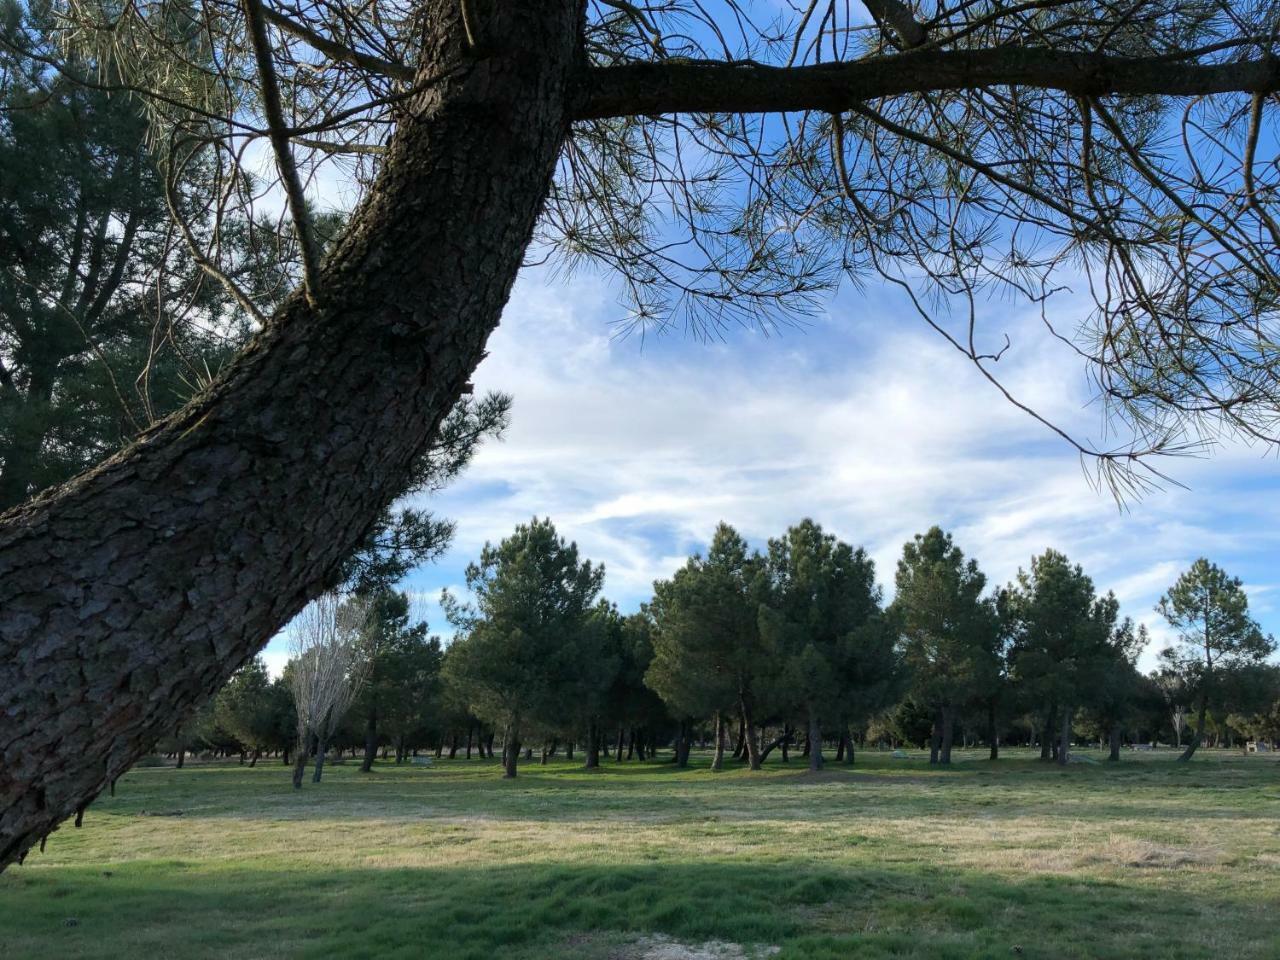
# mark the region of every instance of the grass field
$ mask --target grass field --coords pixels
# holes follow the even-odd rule
[[[1172,753],[1125,756],[1123,763],[1048,767],[1017,753],[994,764],[964,752],[950,771],[867,751],[855,767],[810,776],[795,762],[756,774],[736,768],[712,775],[703,756],[684,772],[662,762],[621,764],[592,775],[571,764],[525,765],[517,782],[501,782],[495,761],[442,761],[430,767],[380,765],[364,776],[350,763],[327,768],[324,783],[294,793],[280,764],[136,769],[90,808],[80,831],[65,825],[26,865],[0,874],[0,957],[236,958],[305,957],[573,958],[623,960],[704,956],[804,958],[1273,958],[1280,957],[1280,764],[1270,758],[1207,753],[1187,766],[1172,763]]]

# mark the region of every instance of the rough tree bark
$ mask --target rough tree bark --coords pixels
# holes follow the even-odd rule
[[[726,733],[723,717],[721,711],[716,711],[714,718],[714,751],[710,770],[718,772],[723,769]]]
[[[822,732],[817,713],[811,708],[808,713],[809,760],[808,766],[809,772],[818,772],[823,768],[825,761],[822,751]]]
[[[509,728],[506,736],[503,757],[504,779],[513,779],[517,777],[520,746],[517,734],[513,728]]]
[[[450,75],[407,100],[377,183],[323,269],[315,309],[296,293],[214,386],[125,451],[90,472],[0,517],[0,867],[15,860],[138,759],[156,738],[195,709],[314,595],[332,583],[340,561],[399,489],[407,470],[460,394],[510,293],[565,135],[580,23],[579,0],[514,0],[485,6],[483,51],[469,50],[456,0],[424,0],[420,76]]]

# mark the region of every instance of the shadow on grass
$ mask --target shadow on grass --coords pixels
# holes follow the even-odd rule
[[[967,871],[841,868],[803,864],[671,863],[516,864],[493,867],[325,869],[317,864],[258,867],[248,863],[144,861],[115,866],[16,870],[0,877],[0,940],[7,958],[164,957],[168,960],[267,957],[422,957],[476,960],[562,957],[579,960],[632,957],[625,945],[634,935],[662,933],[692,944],[710,939],[781,946],[785,958],[1059,958],[1259,958],[1280,956],[1280,940],[1249,903],[1193,897],[1176,889],[1055,877],[1032,877],[1020,882]]]

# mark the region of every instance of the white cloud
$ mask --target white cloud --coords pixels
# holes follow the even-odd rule
[[[1280,545],[1280,501],[1273,465],[1234,447],[1217,460],[1176,463],[1171,469],[1192,488],[1155,493],[1121,511],[1109,495],[1092,489],[1073,450],[1007,402],[954,350],[892,304],[842,297],[808,332],[769,339],[747,331],[707,346],[676,338],[614,340],[608,321],[617,314],[605,285],[587,279],[552,287],[533,272],[522,278],[474,379],[478,390],[498,389],[514,394],[513,422],[505,442],[486,445],[460,481],[431,506],[458,521],[458,540],[441,564],[417,572],[406,586],[420,593],[437,631],[448,632],[435,603],[442,585],[457,592],[463,568],[485,541],[498,539],[532,516],[550,516],[587,556],[606,563],[606,593],[629,610],[648,595],[653,578],[668,576],[692,550],[702,548],[718,520],[731,522],[757,546],[806,515],[871,553],[887,588],[903,542],[936,522],[950,530],[996,585],[1008,581],[1034,555],[1053,545],[1084,566],[1101,590],[1115,589],[1128,615],[1155,628],[1154,601],[1193,558],[1203,553],[1250,580],[1269,582],[1266,561]],[[1044,334],[1035,318],[1005,312],[994,327],[1011,332],[1015,345],[1000,365],[1003,379],[1021,399],[1083,437],[1098,426],[1077,360]]]

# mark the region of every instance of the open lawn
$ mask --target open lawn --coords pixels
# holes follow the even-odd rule
[[[797,761],[755,774],[737,767],[712,775],[703,755],[685,772],[663,762],[604,764],[603,772],[589,775],[573,763],[525,764],[517,781],[501,782],[496,761],[440,761],[430,767],[381,765],[365,776],[351,762],[326,768],[325,781],[296,793],[279,763],[134,769],[88,810],[81,830],[66,825],[22,866],[0,875],[0,955],[5,957],[250,958],[282,957],[635,958],[774,955],[780,958],[981,957],[1280,958],[1280,767],[1274,759],[1204,751],[1190,766],[1172,763],[1173,753],[1126,754],[1121,764],[1046,766],[1016,752],[994,764],[964,751],[949,771],[866,751],[856,765],[810,776]],[[744,947],[682,951],[713,940]]]

